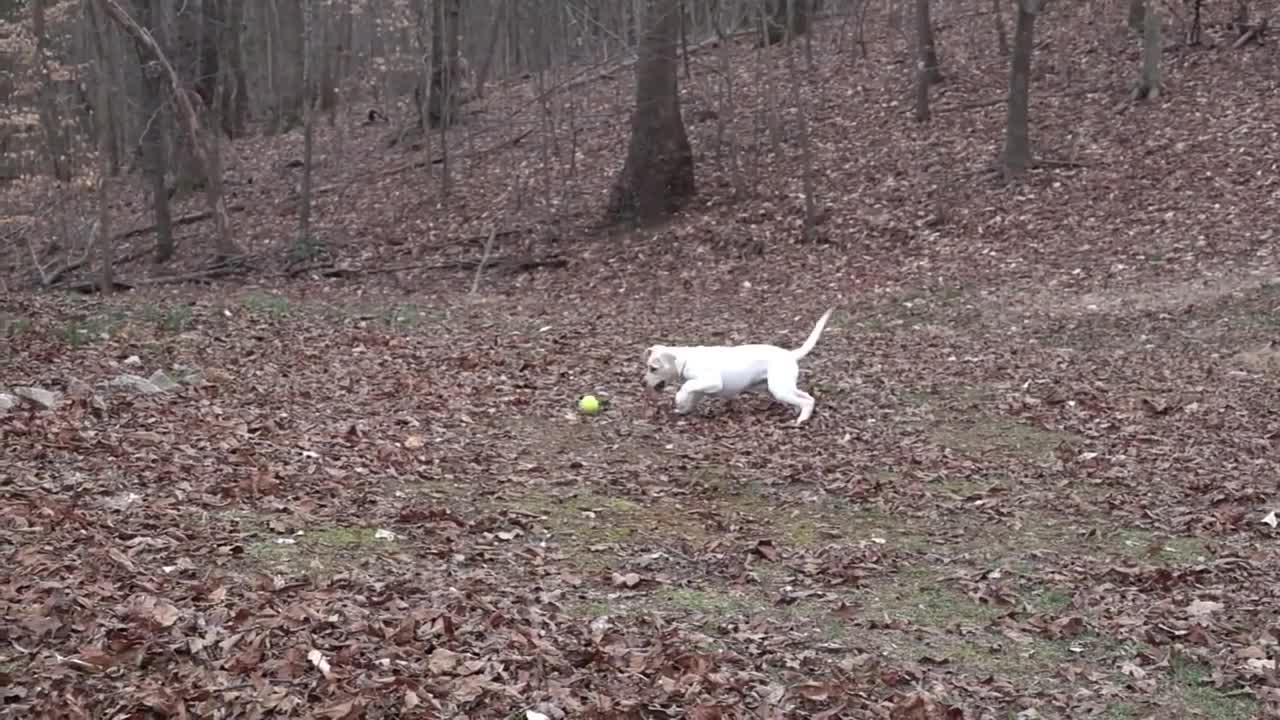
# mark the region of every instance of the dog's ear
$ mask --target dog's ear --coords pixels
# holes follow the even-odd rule
[[[675,353],[664,347],[659,347],[656,352],[656,360],[665,368],[674,368],[676,364]]]

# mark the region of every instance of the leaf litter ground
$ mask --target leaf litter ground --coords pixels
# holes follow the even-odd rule
[[[1273,718],[1280,707],[1277,530],[1261,521],[1277,504],[1277,284],[1269,226],[1251,220],[1276,211],[1275,148],[1245,137],[1266,130],[1276,49],[1170,54],[1167,78],[1177,90],[1165,103],[1115,116],[1134,58],[1052,12],[1043,33],[1061,46],[1038,62],[1081,62],[1085,87],[1037,79],[1034,137],[1075,147],[1083,167],[1039,172],[1014,191],[986,181],[1004,113],[997,107],[941,113],[927,129],[910,125],[893,57],[854,61],[819,34],[810,104],[825,217],[821,244],[796,244],[798,173],[773,172],[751,203],[735,202],[727,157],[707,151],[714,129],[693,125],[703,189],[697,206],[663,229],[600,240],[581,231],[613,168],[626,113],[584,111],[579,167],[555,214],[540,204],[508,252],[562,252],[571,267],[512,276],[494,273],[469,297],[469,275],[411,271],[355,280],[303,279],[206,290],[152,288],[112,299],[17,295],[5,306],[5,383],[66,390],[63,408],[1,415],[4,640],[0,669],[6,711],[61,716],[522,717],[528,709],[550,717]],[[534,166],[548,138],[535,137],[459,169],[454,205],[437,208],[416,171],[346,186],[318,223],[353,268],[466,257],[475,248],[443,241],[482,235],[512,214],[482,201],[503,194],[502,169]],[[639,385],[641,349],[655,341],[798,343],[827,305],[839,310],[804,371],[819,408],[802,430],[762,397],[717,403],[686,419]],[[938,107],[963,106],[1003,92],[1000,67],[956,32]],[[92,397],[82,389],[119,374],[133,356],[145,371],[182,365],[201,369],[206,382],[162,395]],[[262,257],[292,236],[284,188],[259,180],[256,223],[236,223]],[[759,66],[739,49],[739,134],[761,168],[796,162],[751,135]],[[579,90],[579,102],[614,108],[630,81],[625,73]],[[687,105],[714,103],[713,55],[698,55]],[[585,391],[608,402],[597,418],[573,410]]]

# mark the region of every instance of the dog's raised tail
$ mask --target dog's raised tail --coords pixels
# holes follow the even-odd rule
[[[802,359],[814,349],[834,309],[829,307],[818,320],[813,329],[803,344],[799,347],[792,350],[793,356],[798,360]]]

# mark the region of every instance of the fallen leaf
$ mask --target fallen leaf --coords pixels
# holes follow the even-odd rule
[[[329,662],[323,653],[318,649],[313,648],[307,654],[307,658],[310,663],[319,670],[326,679],[333,679]]]
[[[1212,601],[1198,600],[1190,603],[1186,608],[1189,615],[1199,618],[1204,618],[1224,608],[1223,603]]]
[[[642,579],[640,575],[636,573],[613,573],[612,578],[612,583],[614,586],[631,588],[635,587],[641,583]]]

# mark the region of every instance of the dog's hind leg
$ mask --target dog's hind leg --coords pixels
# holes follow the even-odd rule
[[[813,397],[797,387],[799,371],[798,366],[793,364],[770,367],[768,378],[768,388],[772,396],[777,400],[799,410],[799,414],[795,422],[797,426],[808,420],[812,413],[816,402]]]

